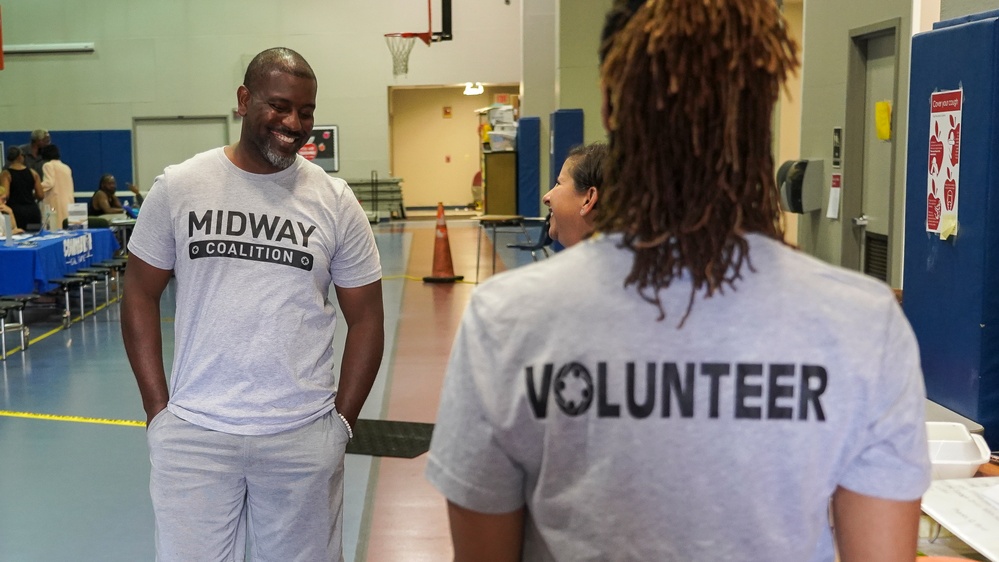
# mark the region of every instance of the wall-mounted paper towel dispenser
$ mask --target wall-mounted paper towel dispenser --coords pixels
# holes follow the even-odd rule
[[[785,211],[801,214],[820,210],[822,205],[822,194],[824,181],[822,160],[790,160],[783,163],[777,171],[776,181],[780,192],[782,206]]]

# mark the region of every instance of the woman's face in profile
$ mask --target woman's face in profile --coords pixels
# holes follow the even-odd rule
[[[543,198],[543,203],[551,209],[551,217],[549,235],[566,247],[576,244],[589,233],[590,227],[581,214],[587,195],[585,191],[581,193],[577,188],[571,174],[576,159],[568,159],[563,165],[555,184]]]

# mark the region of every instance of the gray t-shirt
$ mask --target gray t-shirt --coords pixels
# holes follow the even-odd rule
[[[829,498],[839,485],[865,495],[896,500],[918,499],[929,485],[930,475],[924,420],[924,390],[916,341],[890,290],[873,279],[826,264],[762,236],[749,235],[752,268],[744,267],[737,289],[696,302],[682,329],[677,327],[689,300],[689,282],[680,279],[663,294],[667,317],[657,322],[659,310],[622,283],[632,264],[632,253],[617,246],[619,237],[600,237],[580,244],[547,261],[491,278],[474,292],[452,349],[426,476],[450,501],[479,512],[502,513],[528,507],[524,560],[688,562],[702,560],[832,561],[834,552],[828,517]]]
[[[35,156],[32,152],[31,143],[19,146],[24,156],[24,163],[27,167],[36,171],[40,179],[44,179],[43,169],[44,159],[40,156]]]
[[[348,185],[300,157],[292,166],[275,174],[259,175],[239,170],[219,148],[197,155],[182,164],[167,167],[147,194],[129,243],[129,252],[157,268],[174,271],[177,282],[174,361],[170,380],[170,410],[180,418],[210,429],[244,435],[271,434],[301,426],[332,410],[335,393],[333,336],[337,317],[330,286],[360,287],[381,278],[379,256],[367,218]]]

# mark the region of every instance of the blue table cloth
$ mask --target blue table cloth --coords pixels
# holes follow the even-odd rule
[[[119,243],[110,229],[87,229],[49,233],[18,241],[12,246],[6,246],[0,240],[0,295],[7,295],[48,292],[59,286],[49,281],[63,277],[80,269],[111,258],[119,247]]]

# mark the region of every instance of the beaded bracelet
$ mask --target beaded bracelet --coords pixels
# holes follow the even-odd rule
[[[351,427],[347,420],[343,414],[339,412],[337,412],[339,416],[346,428],[350,440],[351,439],[353,438],[353,432]]]

